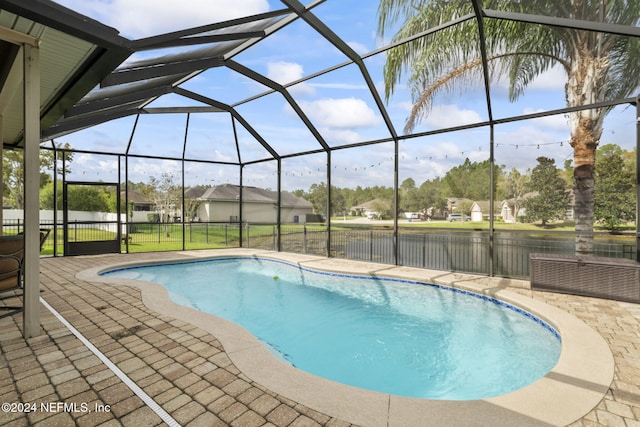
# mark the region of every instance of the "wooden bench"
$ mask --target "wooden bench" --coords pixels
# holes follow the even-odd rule
[[[530,254],[530,282],[532,290],[537,290],[603,298],[636,303],[640,303],[640,264],[634,260],[604,257],[569,255],[545,254]]]

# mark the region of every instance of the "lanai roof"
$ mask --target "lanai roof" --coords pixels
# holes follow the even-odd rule
[[[57,121],[76,103],[133,53],[128,47],[129,41],[119,35],[117,30],[49,1],[1,0],[0,5],[0,115],[2,119],[3,141],[6,146],[22,146],[24,122],[23,118],[22,69],[19,43],[25,42],[39,47],[40,53],[41,83],[40,88],[41,98],[40,113],[42,130],[46,130]]]
[[[431,133],[404,134],[401,123],[394,122],[369,69],[373,63],[393,47],[467,21],[478,21],[479,43],[484,43],[482,20],[520,21],[533,25],[563,26],[570,31],[579,30],[618,34],[624,37],[640,37],[639,27],[576,19],[566,16],[546,16],[523,3],[520,10],[492,10],[484,8],[481,2],[469,0],[474,12],[434,27],[428,31],[365,53],[356,50],[316,13],[327,0],[315,0],[305,6],[297,0],[281,0],[281,7],[259,14],[134,40],[121,37],[117,31],[49,1],[0,0],[0,27],[5,35],[1,46],[7,58],[14,58],[16,48],[6,41],[8,32],[40,40],[44,67],[54,71],[42,79],[43,99],[41,111],[42,142],[119,118],[152,114],[192,114],[201,113],[222,114],[229,118],[224,126],[230,130],[228,144],[234,146],[235,158],[212,159],[220,163],[241,164],[412,138]],[[302,102],[295,95],[295,89],[326,74],[347,71],[360,77],[359,91],[367,91],[366,101],[383,122],[371,135],[347,142],[332,139],[335,131],[324,129],[312,118]],[[263,71],[238,59],[244,52],[257,50],[291,25],[307,26],[337,51],[342,59],[293,81],[276,82]],[[297,147],[283,146],[279,140],[255,128],[250,118],[241,113],[243,106],[274,96],[280,97],[288,105],[287,120],[294,116],[302,136]],[[239,95],[233,99],[220,98],[215,89],[195,91],[192,81],[213,70],[224,70],[226,78],[220,85],[240,85],[241,79],[261,89],[251,96]],[[19,101],[3,105],[5,145],[21,145]],[[244,153],[238,137],[240,132],[250,137],[263,154],[249,158]],[[492,92],[486,87],[487,120],[469,125],[476,127],[516,118],[495,118],[491,110]],[[6,93],[13,61],[4,59],[0,76]],[[110,153],[125,154],[130,152],[130,143],[119,147],[107,145],[99,148]],[[187,151],[180,141],[171,158],[184,158]],[[552,115],[553,110],[525,115],[529,117]],[[142,155],[156,155],[154,149],[146,148]],[[306,47],[292,45],[290,50],[302,52]],[[612,100],[606,104],[618,104],[622,100]],[[490,66],[486,62],[483,67],[486,73]]]

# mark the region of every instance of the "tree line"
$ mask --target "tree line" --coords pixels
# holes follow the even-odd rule
[[[537,166],[522,173],[514,168],[508,171],[505,166],[494,165],[494,191],[496,201],[511,200],[514,207],[514,215],[528,222],[538,221],[544,225],[552,221],[564,218],[572,202],[573,169],[570,159],[559,169],[552,158],[538,157]],[[404,179],[399,187],[399,213],[433,211],[437,213],[445,213],[448,198],[461,198],[476,201],[488,201],[492,190],[489,183],[490,161],[472,162],[467,158],[462,164],[452,168],[444,176],[425,181],[419,185],[411,178]],[[607,229],[616,229],[635,219],[636,200],[635,173],[635,151],[627,151],[614,144],[607,144],[597,150],[596,188],[594,197],[596,221]],[[378,201],[376,208],[384,217],[393,218],[394,187],[381,186],[361,187],[351,188],[331,188],[331,215],[348,215],[353,207],[374,200]],[[100,186],[74,186],[69,188],[68,208],[72,210],[116,212],[117,200],[114,189]],[[181,192],[171,176],[165,174],[146,183],[128,183],[129,189],[145,195],[149,201],[169,211],[171,205],[180,206]],[[5,206],[22,208],[22,173],[21,151],[6,150],[3,157],[3,189]],[[42,209],[54,209],[54,183],[51,172],[53,159],[46,150],[41,157],[41,177],[40,204]],[[316,213],[327,214],[327,187],[325,183],[315,183],[307,190],[294,190],[294,194],[311,202]],[[57,206],[62,207],[61,183],[58,179]],[[460,206],[461,213],[470,214],[471,203]],[[72,159],[71,153],[66,163],[67,173]],[[526,217],[517,213],[526,210]],[[187,202],[188,211],[193,210]],[[120,209],[125,210],[123,202]]]
[[[481,162],[471,162],[468,158],[460,165],[449,170],[444,176],[425,181],[419,185],[411,178],[404,179],[399,187],[399,212],[424,212],[430,209],[442,213],[446,212],[448,199],[453,198],[487,202],[493,189],[495,201],[510,200],[514,208],[514,215],[527,222],[539,222],[545,225],[552,221],[564,219],[572,204],[573,167],[570,159],[559,169],[554,160],[546,157],[537,157],[537,166],[522,173],[516,168],[507,171],[505,166],[494,165],[494,189],[490,188],[490,162],[486,160]],[[635,151],[627,151],[614,144],[608,144],[599,148],[596,154],[597,160],[595,198],[595,220],[606,229],[616,229],[635,219]],[[394,218],[393,206],[394,192],[392,187],[378,186],[369,187],[341,188],[331,186],[331,216],[348,215],[353,207],[376,199],[383,202],[376,207],[386,218]],[[325,183],[311,185],[307,191],[299,189],[293,193],[311,202],[316,212],[327,213],[327,187]],[[470,214],[472,203],[467,203],[460,207],[461,213]],[[526,211],[526,217],[518,213]]]

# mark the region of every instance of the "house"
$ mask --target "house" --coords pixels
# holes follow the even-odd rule
[[[490,211],[490,201],[477,201],[472,203],[471,210],[471,221],[478,222],[489,219]],[[500,217],[507,221],[504,215],[510,215],[510,210],[508,206],[505,201],[501,202],[494,202],[494,219]]]
[[[351,208],[351,213],[356,216],[363,216],[369,219],[379,219],[383,217],[384,212],[390,208],[390,203],[387,201],[378,198],[374,199]]]
[[[569,189],[565,192],[569,195],[569,202],[563,219],[568,220],[575,220],[575,195],[573,190]],[[523,207],[523,203],[526,199],[538,196],[540,192],[534,191],[525,194],[519,202],[519,208],[516,214],[517,218],[522,217],[526,217],[527,213],[525,207]]]
[[[475,201],[465,198],[447,198],[447,214],[456,213],[463,213],[462,211],[467,207],[471,206]]]
[[[516,198],[509,199],[498,202],[494,202],[494,219],[500,218],[505,222],[510,223],[517,222],[517,218],[526,216],[526,210],[523,206],[525,200],[529,198],[537,196],[539,193],[536,191],[527,193],[516,199]],[[477,221],[488,220],[489,214],[489,201],[474,201],[471,210],[471,217],[472,221]],[[568,219],[572,218],[573,204],[571,204],[571,209],[568,209],[567,216]]]
[[[133,190],[129,190],[128,193],[121,189],[121,200],[123,204],[126,198],[129,206],[127,210],[128,216],[130,222],[145,222],[149,221],[148,213],[149,214],[157,212],[153,202],[148,200],[142,193]]]
[[[197,199],[199,203],[196,209],[197,215],[196,220],[207,222],[233,222],[240,221],[240,185],[224,184],[218,186],[207,188]],[[278,192],[254,187],[242,186],[243,208],[243,221],[258,223],[277,223],[277,214]],[[307,215],[313,215],[313,208],[311,203],[286,191],[280,192],[281,204],[281,223],[302,223],[306,222]]]
[[[184,198],[185,216],[184,214],[185,221],[190,222],[200,220],[199,216],[198,209],[202,202],[201,198],[203,194],[207,191],[209,187],[203,186],[196,186],[185,189]]]
[[[523,200],[519,200],[512,198],[513,199],[503,200],[501,203],[499,216],[500,215],[504,221],[510,223],[517,222],[517,217],[522,215],[522,204]]]
[[[525,194],[518,198],[514,198],[502,201],[501,211],[500,215],[505,222],[517,222],[518,218],[526,216],[526,210],[523,206],[525,200],[529,198],[537,196],[539,192],[536,191]]]

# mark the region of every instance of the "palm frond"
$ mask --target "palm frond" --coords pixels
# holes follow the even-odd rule
[[[385,86],[385,94],[387,101],[394,91],[396,84],[401,80],[404,71],[413,69],[417,65],[422,70],[428,70],[433,73],[437,72],[439,66],[454,58],[456,53],[445,47],[450,45],[467,47],[469,37],[474,37],[477,43],[477,30],[466,22],[451,28],[447,28],[441,31],[408,43],[401,44],[387,52],[387,60],[384,68]],[[470,3],[464,0],[445,1],[441,0],[426,2],[407,0],[381,0],[379,8],[380,17],[378,31],[383,34],[385,26],[391,25],[398,20],[403,19],[402,26],[393,37],[392,42],[398,42],[464,15],[472,11]],[[430,57],[431,69],[421,62],[420,58]],[[422,5],[426,3],[427,7]]]
[[[431,107],[432,100],[435,94],[442,92],[447,92],[451,90],[452,83],[465,74],[473,71],[482,65],[482,59],[479,58],[474,61],[468,62],[462,67],[458,68],[443,76],[436,81],[430,84],[423,82],[423,89],[417,98],[414,97],[414,105],[408,118],[405,125],[404,132],[408,133],[412,131],[419,120],[427,114]]]
[[[639,85],[637,77],[640,73],[640,39],[636,38],[507,20],[484,18],[484,39],[489,61],[490,81],[505,77],[509,78],[509,96],[512,101],[521,96],[532,81],[555,65],[560,64],[569,76],[578,61],[595,61],[602,83],[591,98],[598,100],[626,97],[638,89]],[[405,131],[412,130],[420,119],[429,112],[434,97],[457,88],[466,89],[481,76],[479,29],[475,21],[469,20],[390,49],[384,69],[385,85],[385,96],[388,102],[398,83],[406,79],[410,89],[414,106],[406,122]],[[603,0],[529,0],[525,2],[514,2],[510,0],[485,0],[482,6],[492,9],[606,22],[627,25],[638,25],[640,13],[640,1]],[[397,23],[402,23],[392,40],[397,42],[471,12],[471,2],[460,0],[379,0],[379,33]]]
[[[607,99],[612,99],[623,98],[635,95],[640,88],[640,59],[640,39],[617,36],[610,50],[610,64],[606,81],[605,95]]]

